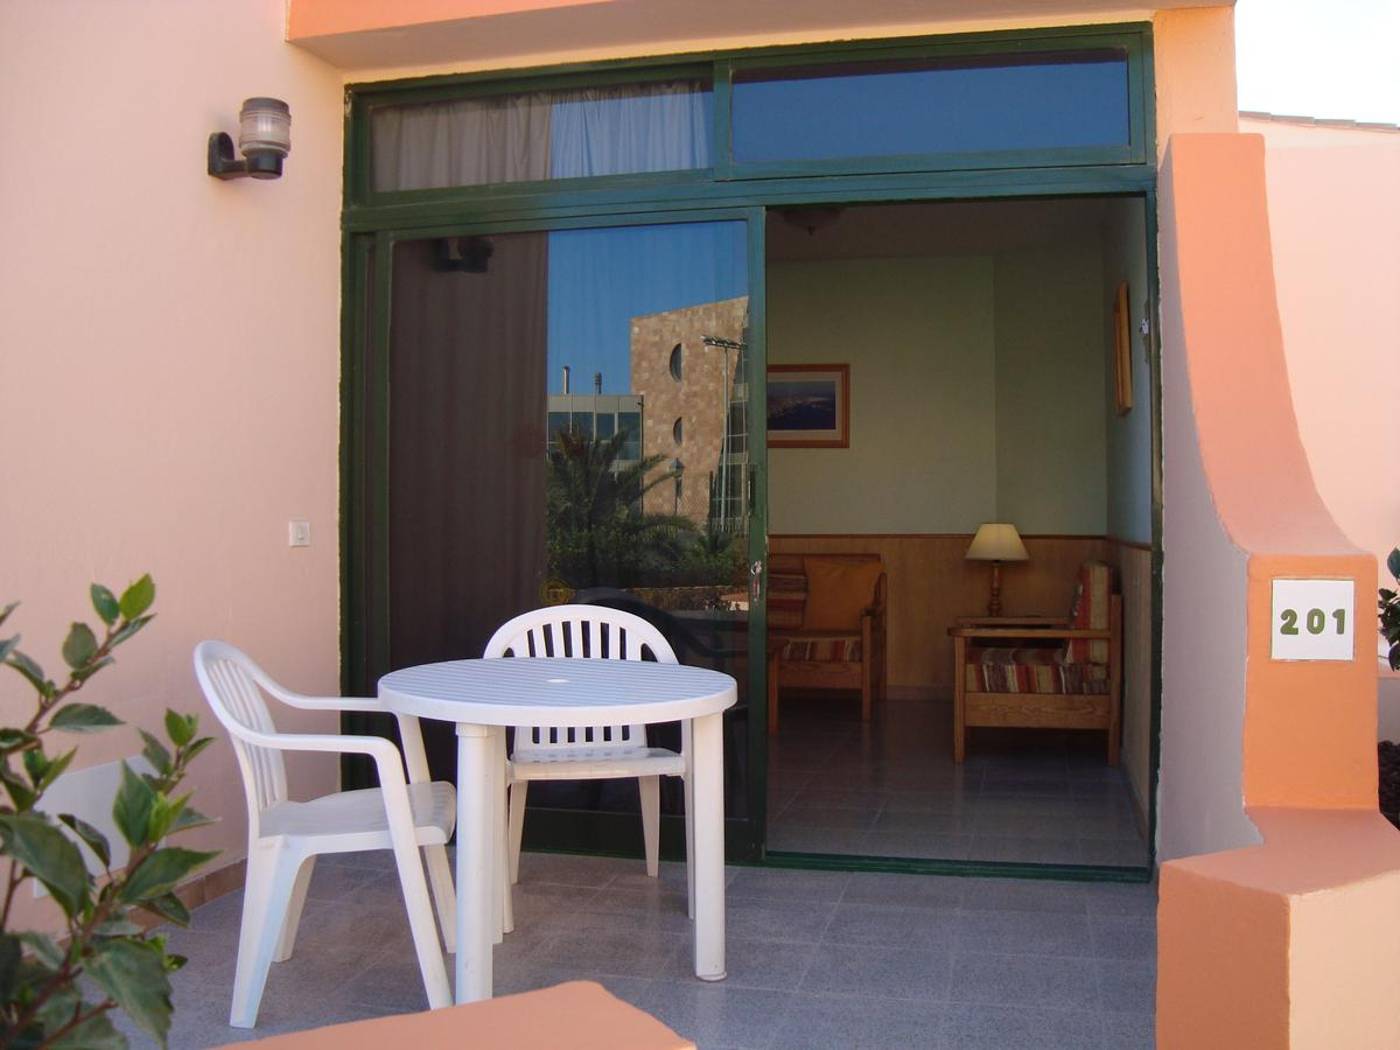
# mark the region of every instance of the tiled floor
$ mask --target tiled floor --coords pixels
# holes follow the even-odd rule
[[[1155,953],[1154,887],[739,868],[728,869],[728,979],[715,985],[697,981],[689,971],[690,925],[684,910],[684,867],[665,864],[661,880],[646,879],[639,861],[526,854],[516,895],[517,930],[495,951],[497,993],[525,990],[572,978],[592,978],[696,1041],[702,1049],[855,1050],[898,1048],[1131,1050],[1153,1046]],[[297,951],[290,961],[273,965],[257,1029],[250,1033],[226,1027],[241,901],[236,893],[198,909],[191,930],[170,933],[171,950],[188,955],[189,965],[175,976],[173,1048],[208,1047],[275,1032],[426,1007],[387,852],[323,859],[313,879]]]
[[[958,767],[951,759],[951,702],[887,700],[878,704],[871,724],[861,724],[857,701],[839,696],[784,699],[781,731],[770,741],[768,846],[771,850],[921,858],[1133,866],[1146,866],[1149,858],[1122,769],[1106,765],[1102,734],[1015,730],[974,730],[965,763]]]

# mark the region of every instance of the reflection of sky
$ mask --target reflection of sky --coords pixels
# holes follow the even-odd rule
[[[733,151],[737,161],[783,160],[1121,144],[1128,142],[1127,67],[1124,59],[1064,61],[1052,59],[1034,64],[931,69],[735,83],[733,91]]]
[[[548,392],[562,393],[562,365],[572,366],[571,391],[576,394],[593,393],[593,373],[602,371],[604,394],[630,393],[630,318],[747,295],[746,227],[739,221],[558,231],[549,234],[548,314]]]

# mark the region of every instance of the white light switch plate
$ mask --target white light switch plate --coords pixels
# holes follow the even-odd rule
[[[289,547],[306,547],[311,545],[311,527],[309,521],[301,520],[291,520],[289,524]]]

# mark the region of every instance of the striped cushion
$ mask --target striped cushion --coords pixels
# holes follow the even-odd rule
[[[1048,694],[1106,694],[1108,690],[1108,670],[1106,666],[1092,663],[1065,663],[1058,661],[1059,651],[1052,649],[988,649],[978,651],[965,665],[966,689],[971,692]]]
[[[1077,629],[1107,630],[1109,626],[1109,600],[1112,578],[1111,568],[1102,562],[1087,562],[1081,567],[1071,614],[1071,626]],[[1102,665],[1109,663],[1109,640],[1071,639],[1066,649],[1064,659],[1067,663],[1076,664],[1088,663]]]
[[[790,639],[781,643],[780,660],[784,662],[860,662],[862,643],[860,635],[852,636],[830,636]]]

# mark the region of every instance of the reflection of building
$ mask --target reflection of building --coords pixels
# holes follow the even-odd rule
[[[592,438],[607,439],[620,432],[627,433],[616,461],[618,466],[636,462],[643,457],[643,398],[634,394],[608,395],[561,394],[548,396],[548,435],[551,442],[558,431],[569,430]]]
[[[674,485],[662,483],[646,494],[643,507],[649,512],[680,513],[701,525],[711,523],[726,531],[742,531],[747,521],[748,407],[745,357],[737,345],[745,341],[748,297],[740,297],[631,319],[632,389],[647,405],[642,425],[643,445],[648,454],[667,457],[659,469],[674,470],[679,460],[681,477]],[[706,337],[736,346],[706,345]]]

